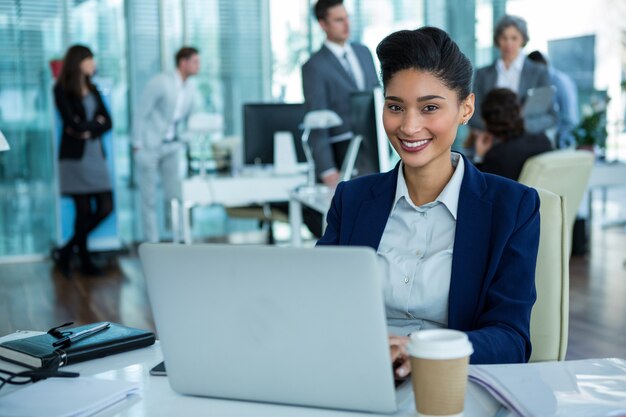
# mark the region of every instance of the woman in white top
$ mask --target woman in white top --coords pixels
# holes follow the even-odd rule
[[[476,114],[480,115],[483,101],[487,94],[494,88],[508,88],[517,94],[523,105],[530,89],[551,85],[547,67],[538,64],[526,58],[522,48],[529,42],[529,38],[526,21],[520,17],[505,14],[497,23],[494,32],[494,45],[500,50],[500,57],[490,65],[477,70],[474,78],[475,110]],[[528,116],[525,120],[526,131],[532,133],[542,132],[556,124],[556,113],[552,111],[545,114]],[[467,146],[473,146],[473,138],[483,133],[485,129],[484,123],[480,117],[474,117],[468,122],[473,131]]]

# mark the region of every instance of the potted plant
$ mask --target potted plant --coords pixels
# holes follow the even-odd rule
[[[594,96],[590,99],[590,104],[583,109],[583,116],[580,122],[574,129],[572,133],[575,138],[578,149],[584,149],[589,150],[595,153],[605,148],[606,143],[606,139],[608,135],[606,124],[606,108],[610,99],[607,95],[602,98]]]

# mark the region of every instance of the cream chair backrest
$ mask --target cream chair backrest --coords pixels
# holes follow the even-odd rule
[[[539,187],[565,197],[568,208],[566,220],[571,234],[578,209],[587,186],[595,158],[591,152],[580,150],[558,150],[540,154],[528,159],[524,165],[518,181],[523,184],[532,187]]]
[[[537,293],[537,300],[532,310],[530,328],[530,335],[532,346],[531,362],[558,360],[564,360],[566,352],[568,337],[569,305],[569,229],[566,222],[566,206],[564,198],[549,191],[537,188],[540,199],[540,238],[535,278]]]

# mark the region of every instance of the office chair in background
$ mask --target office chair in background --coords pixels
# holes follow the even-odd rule
[[[558,150],[543,153],[528,159],[524,165],[518,181],[525,185],[550,191],[565,198],[567,203],[566,223],[569,231],[569,236],[573,236],[573,229],[579,207],[587,187],[594,161],[594,157],[591,152],[579,150]]]
[[[309,138],[310,134],[313,130],[330,128],[340,126],[343,122],[340,116],[332,110],[314,110],[307,113],[306,114],[300,127],[303,131],[301,139],[307,163],[307,182],[306,187],[312,191],[316,190],[315,162],[313,157],[311,148],[309,142]]]

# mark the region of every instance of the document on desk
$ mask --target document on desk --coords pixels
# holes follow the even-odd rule
[[[8,394],[0,398],[0,417],[82,417],[91,416],[122,401],[131,396],[139,394],[139,384],[117,380],[107,380],[88,377],[80,377],[78,378],[52,378],[32,384]]]
[[[515,415],[521,417],[611,417],[626,416],[626,360],[610,358],[572,361],[503,365],[471,365],[469,375],[469,379],[485,388]]]

